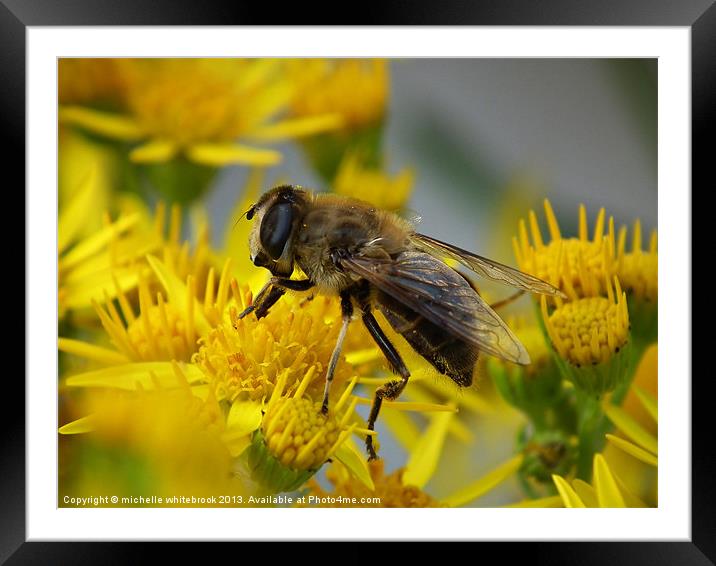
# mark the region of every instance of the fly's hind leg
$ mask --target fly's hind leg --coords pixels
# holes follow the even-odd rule
[[[370,305],[364,305],[362,319],[367,329],[387,359],[393,371],[401,376],[401,380],[393,380],[381,386],[376,390],[368,421],[368,430],[373,430],[384,399],[391,401],[398,398],[408,383],[410,374],[405,364],[394,346],[385,334],[370,310]],[[372,435],[366,435],[366,446],[369,456],[369,461],[379,458],[374,448]]]
[[[504,299],[490,305],[490,307],[494,310],[501,308],[508,305],[516,300],[527,292],[524,290],[520,290],[511,295]]]

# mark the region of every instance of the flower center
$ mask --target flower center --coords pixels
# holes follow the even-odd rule
[[[266,83],[267,76],[263,71],[264,63],[233,59],[147,59],[149,60],[127,60],[128,92],[128,105],[146,133],[157,138],[168,139],[182,146],[204,141],[231,141],[243,134],[266,117],[266,105],[260,97],[270,89]]]
[[[209,331],[200,341],[201,346],[193,361],[200,366],[215,389],[218,398],[233,402],[238,399],[260,400],[272,394],[280,376],[286,374],[286,396],[295,392],[304,376],[310,372],[318,376],[324,375],[329,362],[339,329],[337,309],[330,298],[318,297],[301,308],[297,306],[298,300],[288,296],[275,305],[268,316],[258,320],[252,314],[238,321],[234,308],[230,318]],[[337,391],[351,376],[351,368],[341,357],[334,375],[334,387]],[[308,387],[309,395],[318,394],[322,391],[324,379],[313,379]]]
[[[545,319],[550,337],[560,355],[574,365],[579,366],[606,362],[621,349],[627,342],[629,330],[629,320],[626,302],[621,294],[617,303],[604,297],[591,297],[564,304]]]
[[[338,438],[340,431],[338,422],[333,414],[325,415],[321,413],[321,402],[314,402],[309,399],[288,397],[279,399],[270,405],[263,419],[262,432],[269,451],[286,467],[303,470],[318,469],[327,458],[330,450]]]

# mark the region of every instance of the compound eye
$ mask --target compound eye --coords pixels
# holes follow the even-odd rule
[[[293,220],[293,212],[292,205],[288,203],[280,203],[274,205],[263,217],[260,230],[260,238],[262,246],[270,257],[274,260],[278,260],[281,256],[288,240],[290,236]]]

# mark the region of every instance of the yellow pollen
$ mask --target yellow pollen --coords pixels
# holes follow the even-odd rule
[[[321,411],[321,402],[314,402],[307,398],[283,397],[269,404],[263,419],[262,431],[267,448],[284,466],[300,470],[310,470],[319,468],[327,459],[340,434],[339,424],[333,414],[323,415]]]
[[[629,318],[625,293],[621,291],[618,280],[616,280],[616,290],[612,290],[609,284],[609,298],[601,297],[589,297],[564,304],[548,315],[545,297],[541,301],[544,320],[551,340],[560,356],[576,366],[596,365],[607,361],[625,346],[629,336]]]

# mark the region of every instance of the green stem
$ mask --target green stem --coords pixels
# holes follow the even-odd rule
[[[591,481],[593,459],[595,454],[603,447],[606,419],[598,397],[584,394],[578,392],[577,401],[580,408],[578,430],[579,448],[577,462],[577,477],[587,482]]]

